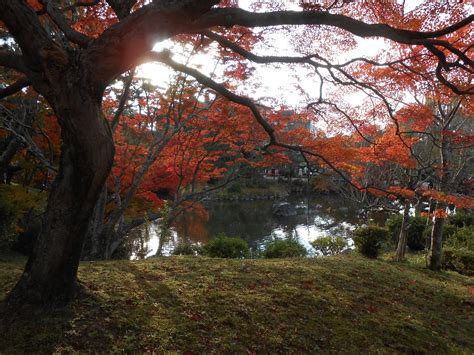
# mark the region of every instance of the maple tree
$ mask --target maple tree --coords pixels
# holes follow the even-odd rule
[[[184,78],[178,76],[180,86],[162,95],[155,89],[145,94],[146,99],[139,95],[138,100],[141,113],[134,113],[120,117],[114,131],[116,150],[115,159],[108,182],[96,207],[87,242],[89,248],[87,257],[98,258],[110,258],[119,245],[123,242],[129,231],[147,220],[158,218],[161,213],[146,211],[163,205],[163,197],[167,202],[172,210],[169,214],[167,224],[178,215],[191,199],[196,200],[205,197],[208,192],[223,186],[237,175],[238,169],[245,165],[257,166],[274,160],[274,155],[270,159],[248,154],[257,150],[265,134],[262,130],[254,130],[252,116],[240,107],[220,98],[203,95],[209,98],[201,102],[196,98],[205,93],[195,88]],[[206,189],[202,188],[199,183],[219,178],[223,181],[219,184]],[[126,211],[135,218],[127,220],[123,217]],[[147,217],[137,217],[145,212]]]
[[[14,79],[10,85],[0,89],[0,99],[31,85],[50,105],[61,128],[61,160],[58,173],[51,189],[41,233],[23,275],[9,297],[10,302],[51,303],[68,301],[74,296],[76,289],[76,276],[81,252],[92,214],[113,164],[115,151],[111,128],[103,113],[104,90],[121,74],[144,62],[157,61],[187,75],[230,101],[247,109],[253,116],[256,125],[266,132],[263,148],[276,147],[297,151],[307,160],[319,159],[332,168],[339,169],[345,164],[334,159],[337,155],[310,137],[304,137],[299,141],[285,140],[289,135],[273,126],[262,109],[236,88],[252,75],[246,60],[258,63],[277,63],[310,68],[319,88],[319,96],[312,106],[319,107],[325,103],[327,88],[336,87],[360,89],[382,105],[372,109],[371,116],[393,115],[394,111],[385,91],[390,85],[390,73],[414,73],[423,77],[433,77],[458,95],[472,94],[473,89],[470,85],[474,65],[471,56],[473,14],[469,16],[469,6],[462,3],[435,3],[427,1],[408,13],[399,2],[347,1],[255,2],[252,11],[241,9],[237,1],[201,0],[154,1],[116,0],[81,2],[42,0],[3,0],[0,4],[3,37],[11,44],[0,52],[0,66],[10,69]],[[221,84],[193,67],[177,61],[169,50],[153,52],[154,42],[168,38],[194,45],[219,46],[218,54],[225,58],[227,83]],[[391,51],[397,58],[387,63],[382,56],[373,60],[360,58],[341,63],[337,60],[337,52],[330,49],[346,50],[355,45],[355,36],[383,38],[390,42]],[[257,55],[259,44],[267,47],[278,30],[293,40],[297,55]],[[372,75],[371,68],[382,68],[386,72]],[[298,11],[291,11],[287,6],[299,6]],[[336,94],[330,99],[334,105]]]
[[[395,127],[382,131],[378,137],[370,137],[374,144],[358,147],[362,154],[354,164],[362,165],[369,178],[362,174],[362,179],[355,177],[360,186],[365,186],[374,194],[385,200],[396,199],[403,204],[403,217],[396,257],[399,260],[403,259],[407,242],[408,217],[411,205],[417,203],[417,207],[421,205],[421,201],[432,199],[432,204],[438,206],[431,215],[434,219],[431,241],[430,269],[439,270],[442,244],[442,227],[438,227],[447,217],[445,210],[448,204],[463,208],[472,208],[474,204],[473,198],[459,193],[463,181],[472,171],[469,162],[473,155],[472,134],[469,130],[472,113],[466,101],[463,105],[464,98],[454,97],[447,106],[439,103],[433,107],[433,102],[410,104],[399,110],[396,115],[402,134],[395,134]],[[381,142],[391,141],[388,145]]]
[[[447,216],[446,209],[448,204],[454,205],[460,208],[474,208],[474,197],[458,195],[461,185],[468,176],[472,175],[472,168],[469,163],[473,156],[473,149],[474,137],[470,122],[474,114],[469,97],[444,98],[438,96],[432,103],[433,107],[432,122],[429,129],[425,130],[427,143],[432,147],[430,154],[426,152],[416,155],[417,160],[423,168],[432,168],[433,189],[422,191],[423,195],[435,201],[436,205],[433,215],[434,221],[431,236],[430,261],[430,269],[437,270],[441,269],[441,259],[443,235],[443,227]]]
[[[346,153],[346,159],[339,159],[339,165],[345,161],[350,168],[343,168],[347,173],[358,193],[358,198],[365,203],[366,207],[383,205],[393,209],[393,203],[389,200],[399,200],[403,206],[403,220],[395,259],[402,260],[405,254],[409,212],[411,204],[417,202],[417,207],[421,206],[421,201],[432,199],[433,210],[430,216],[434,218],[434,222],[431,235],[430,260],[430,268],[437,270],[441,268],[442,225],[447,215],[445,210],[448,204],[463,208],[472,208],[474,204],[473,198],[461,192],[461,185],[472,173],[472,168],[469,163],[473,154],[472,116],[472,97],[468,95],[458,95],[437,84],[431,79],[421,79],[415,76],[402,79],[397,72],[383,75],[392,79],[392,84],[400,84],[400,91],[405,85],[405,95],[411,93],[412,99],[400,98],[396,100],[399,105],[388,118],[377,125],[368,125],[361,121],[356,124],[359,113],[344,114],[341,120],[349,121],[355,129],[348,145],[353,151],[350,157]],[[386,91],[383,96],[388,100],[399,92]],[[427,89],[417,87],[421,82]],[[369,195],[376,196],[370,200]]]

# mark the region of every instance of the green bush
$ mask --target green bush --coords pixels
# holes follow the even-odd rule
[[[450,224],[445,224],[443,228],[443,240],[447,240],[448,239],[457,232],[458,228],[456,225]]]
[[[414,251],[420,251],[425,249],[426,243],[426,234],[425,232],[427,224],[427,220],[425,217],[421,217],[417,216],[418,217],[413,217],[409,219],[409,224],[407,238],[407,244],[410,249]]]
[[[228,191],[229,193],[233,193],[240,194],[242,192],[242,188],[241,185],[237,184],[233,184],[233,185],[229,187]]]
[[[305,247],[296,240],[292,239],[277,239],[270,242],[266,245],[262,255],[265,258],[282,258],[303,257],[307,255],[307,251]]]
[[[373,225],[356,229],[353,233],[353,239],[356,247],[364,256],[372,258],[376,258],[379,254],[383,246],[389,238],[389,233],[387,229],[377,226]]]
[[[410,217],[408,222],[409,226],[407,232],[407,244],[410,249],[414,251],[419,251],[425,249],[426,239],[427,234],[425,232],[427,219],[424,217]],[[392,240],[396,244],[397,244],[400,233],[402,223],[403,215],[394,215],[387,220],[386,225]]]
[[[11,247],[16,238],[15,233],[19,232],[27,238],[31,235],[30,227],[25,219],[34,208],[37,214],[41,214],[46,202],[46,194],[33,189],[29,189],[19,185],[14,185],[0,184],[0,248]]]
[[[385,225],[388,229],[391,240],[392,243],[396,245],[399,235],[401,227],[402,221],[403,216],[400,214],[396,214],[391,216],[386,220]]]
[[[198,255],[202,253],[202,247],[198,245],[196,245],[189,243],[179,243],[174,249],[172,253],[174,255],[194,255],[192,256]]]
[[[442,266],[444,269],[453,270],[466,275],[474,275],[474,251],[463,248],[454,248],[448,246],[443,249],[442,260]]]
[[[203,253],[208,256],[212,257],[227,258],[243,258],[248,257],[249,253],[249,247],[246,241],[242,239],[238,238],[234,238],[228,237],[224,235],[218,235],[207,243],[203,248]]]
[[[336,255],[342,252],[346,247],[347,249],[348,244],[345,238],[338,236],[323,236],[311,242],[312,247],[319,253],[321,253],[323,256]]]
[[[464,248],[469,250],[474,251],[474,226],[467,226],[462,228],[457,228],[453,234],[448,237],[446,241],[446,245],[455,248]]]
[[[470,226],[474,225],[474,214],[468,210],[460,209],[458,209],[455,215],[449,217],[449,224],[456,226],[460,228],[467,226]]]

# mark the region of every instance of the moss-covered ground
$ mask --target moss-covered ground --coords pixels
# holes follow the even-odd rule
[[[370,260],[355,256],[272,260],[231,260],[196,257],[172,257],[141,261],[90,262],[81,264],[79,277],[86,291],[82,298],[61,309],[18,313],[6,312],[3,306],[0,327],[0,353],[49,353],[54,352],[75,353],[141,353],[145,352],[166,353],[314,353],[318,352],[345,353],[474,353],[474,279],[453,273],[434,273],[416,265]],[[0,257],[0,301],[4,298],[21,274],[25,259],[16,257]]]

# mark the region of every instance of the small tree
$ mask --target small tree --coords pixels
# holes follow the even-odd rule
[[[336,255],[340,253],[347,248],[348,244],[346,239],[340,236],[323,236],[311,242],[312,247],[319,253],[325,256]]]
[[[307,251],[305,247],[297,240],[293,239],[277,239],[270,242],[266,245],[262,255],[265,258],[286,258],[303,257],[307,255]]]
[[[243,258],[248,257],[249,253],[249,249],[248,245],[246,241],[240,238],[231,238],[222,234],[217,236],[210,241],[203,247],[203,251],[205,255],[212,257],[227,258]]]
[[[356,229],[353,233],[354,237],[353,237],[356,248],[365,256],[371,258],[377,258],[384,245],[388,239],[389,234],[387,229],[372,225],[370,226]]]

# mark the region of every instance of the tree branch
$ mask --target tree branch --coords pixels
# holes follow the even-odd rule
[[[61,10],[63,12],[71,11],[76,8],[81,7],[91,7],[99,4],[100,2],[100,0],[94,0],[89,2],[79,1],[71,5],[66,7]]]
[[[106,30],[90,45],[86,54],[90,62],[94,64],[95,77],[99,85],[105,87],[119,75],[137,65],[141,57],[151,50],[156,42],[166,39],[178,34],[187,33],[192,26],[192,22],[196,20],[210,9],[214,5],[220,0],[176,0],[172,1],[156,0],[142,7]]]
[[[470,74],[474,71],[474,61],[464,52],[455,47],[447,41],[435,39],[456,31],[468,25],[474,21],[474,14],[459,22],[438,31],[423,32],[398,29],[385,24],[370,24],[342,15],[319,11],[306,11],[302,12],[290,11],[281,11],[262,13],[254,13],[236,8],[220,9],[212,9],[200,19],[193,24],[197,28],[219,26],[231,27],[237,25],[249,27],[260,27],[284,25],[322,25],[340,28],[360,37],[383,37],[399,43],[411,45],[422,45],[435,55],[444,69],[448,71],[453,68],[458,68]],[[211,33],[205,33],[223,45],[228,47],[247,58],[260,63],[265,62],[270,62],[272,58],[257,57],[223,38]],[[440,66],[437,71],[437,76],[439,80],[457,94],[472,93],[472,87],[464,91],[443,77]],[[445,54],[434,46],[441,46],[450,54],[458,59],[448,63]],[[298,62],[296,58],[278,58],[283,62]],[[307,62],[311,60],[304,56],[299,62]]]
[[[23,57],[20,55],[15,54],[7,51],[0,51],[0,66],[6,67],[24,73],[26,69],[23,64]]]
[[[24,60],[24,65],[35,72],[42,72],[43,69],[41,64],[42,60],[41,54],[46,50],[58,49],[58,45],[54,43],[52,39],[42,26],[37,15],[25,0],[0,0],[0,21],[4,22],[10,33],[18,44],[20,46]]]
[[[6,97],[14,94],[18,92],[24,88],[30,86],[31,82],[26,78],[21,78],[14,83],[9,86],[5,87],[7,88],[0,89],[0,99],[2,99]]]
[[[133,69],[128,75],[128,76],[125,81],[125,85],[121,96],[120,97],[119,104],[117,109],[112,120],[111,125],[112,132],[115,132],[115,130],[119,122],[121,116],[125,108],[125,106],[129,98],[130,94],[130,88],[135,75],[135,69]]]
[[[92,39],[85,35],[72,29],[66,17],[64,17],[60,10],[59,10],[49,1],[44,0],[44,4],[46,11],[51,18],[54,22],[64,34],[68,40],[82,47],[87,47],[89,43],[90,43]]]
[[[261,64],[266,64],[278,62],[279,63],[304,63],[318,66],[317,63],[311,61],[311,59],[317,57],[316,55],[300,56],[301,57],[289,56],[259,56],[252,53],[246,50],[235,43],[229,40],[224,37],[210,31],[204,31],[201,33],[213,40],[217,42],[222,46],[230,49],[234,52],[251,61]]]
[[[474,14],[457,23],[437,31],[422,32],[398,29],[385,24],[368,24],[359,20],[354,19],[344,15],[332,14],[328,12],[306,11],[301,12],[297,11],[280,11],[260,13],[249,12],[238,8],[220,8],[218,9],[213,9],[193,24],[197,28],[206,28],[217,26],[232,27],[236,25],[247,27],[263,27],[283,25],[326,25],[340,28],[361,37],[383,37],[400,43],[411,44],[423,44],[424,40],[443,36],[458,30],[474,21]]]
[[[169,52],[150,52],[144,59],[159,61],[171,67],[175,70],[185,73],[193,77],[202,84],[214,90],[226,98],[236,103],[246,106],[251,110],[259,124],[261,125],[268,134],[273,143],[275,140],[273,127],[264,119],[254,102],[249,98],[237,95],[227,89],[221,84],[219,84],[196,70],[176,62],[171,59]]]
[[[269,137],[270,141],[265,145],[264,150],[271,146],[275,146],[314,157],[322,161],[328,166],[347,183],[358,190],[377,190],[388,195],[390,194],[400,196],[395,192],[388,191],[375,186],[366,186],[364,187],[358,186],[340,169],[334,164],[322,155],[302,147],[283,143],[277,140],[274,129],[266,120],[259,111],[256,105],[251,99],[235,94],[220,84],[196,70],[176,62],[171,59],[169,52],[150,52],[145,59],[158,61],[163,63],[178,71],[185,73],[195,78],[201,84],[210,88],[231,101],[249,108],[253,114],[256,120],[265,131]]]
[[[138,0],[106,0],[107,2],[112,8],[116,14],[119,19],[122,19],[128,16],[133,6],[137,1]]]

